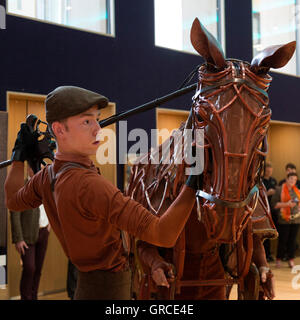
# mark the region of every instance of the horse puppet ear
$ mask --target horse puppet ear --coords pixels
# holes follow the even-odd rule
[[[226,66],[226,62],[224,54],[222,49],[220,45],[213,35],[202,25],[198,18],[195,19],[192,25],[190,36],[192,44],[194,48],[207,62],[212,64],[218,68],[223,68]]]
[[[292,41],[284,45],[278,45],[270,46],[265,49],[258,54],[252,59],[251,66],[251,70],[255,73],[267,73],[271,67],[276,69],[280,68],[286,65],[292,57],[295,51],[296,47],[296,41]]]

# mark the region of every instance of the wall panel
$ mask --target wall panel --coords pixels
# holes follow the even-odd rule
[[[294,163],[297,168],[297,172],[300,176],[300,125],[296,125],[293,123],[288,123],[272,122],[270,127],[269,138],[269,154],[267,158],[273,165],[273,176],[279,181],[285,177],[285,165],[290,162]]]
[[[171,109],[157,108],[156,111],[156,121],[157,125],[156,126],[158,130],[167,129],[170,133],[171,134],[173,130],[178,129],[182,123],[186,121],[188,117],[189,113],[188,111],[184,111],[176,109]],[[162,133],[161,137],[158,137],[158,144],[160,144],[164,142],[166,138],[170,135],[164,135],[162,131],[161,133]]]

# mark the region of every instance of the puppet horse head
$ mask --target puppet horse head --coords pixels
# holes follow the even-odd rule
[[[272,78],[267,74],[270,68],[279,68],[284,66],[291,58],[295,50],[296,42],[269,47],[258,54],[250,63],[234,59],[225,59],[223,51],[217,41],[203,26],[198,19],[195,19],[191,31],[191,41],[196,51],[205,59],[205,64],[200,65],[197,90],[193,100],[193,115],[192,122],[193,128],[203,129],[205,140],[204,146],[205,163],[203,175],[203,187],[198,193],[202,203],[202,220],[205,225],[209,238],[222,242],[236,242],[241,234],[256,206],[258,195],[258,186],[260,182],[262,164],[267,152],[267,144],[266,137],[271,116],[267,91]]]

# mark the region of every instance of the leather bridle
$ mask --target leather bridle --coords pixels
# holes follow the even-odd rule
[[[220,90],[221,88],[230,84],[233,84],[238,86],[245,85],[261,94],[266,98],[270,99],[266,90],[267,90],[272,79],[271,77],[267,78],[265,83],[260,82],[264,87],[264,89],[244,78],[236,77],[232,77],[231,79],[221,80],[222,81],[213,82],[213,85],[210,85],[203,87],[200,86],[200,82],[199,80],[198,88],[193,98],[194,104],[197,99],[202,99],[201,95],[206,94],[215,90]],[[239,208],[246,207],[255,195],[258,200],[259,186],[260,182],[257,182],[251,189],[248,195],[244,200],[240,201],[229,201],[220,199],[211,194],[209,194],[202,190],[198,190],[196,194],[198,204],[198,208],[200,208],[199,203],[199,198],[203,198],[217,205],[223,206],[229,208]],[[235,59],[229,59],[226,61],[231,61],[236,71],[237,69],[235,65],[236,62],[241,63],[246,63],[242,61]],[[267,153],[267,150],[256,150],[264,159]],[[263,148],[267,148],[267,144],[265,140],[263,142]],[[259,76],[254,75],[255,78]],[[251,79],[255,81],[257,79]],[[240,74],[239,70],[237,73]],[[204,65],[204,63],[199,69]]]
[[[241,208],[246,206],[251,201],[254,196],[254,195],[258,195],[259,191],[259,186],[257,183],[250,191],[247,197],[247,198],[242,201],[235,202],[223,200],[216,197],[201,190],[196,191],[196,197],[200,197],[210,201],[211,202],[216,203],[214,204],[219,205],[230,208]]]

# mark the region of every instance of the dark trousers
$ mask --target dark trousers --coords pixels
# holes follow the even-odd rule
[[[75,289],[76,291],[77,275],[77,270],[70,260],[68,262],[67,281],[67,289],[68,297],[72,300],[74,299]]]
[[[277,229],[279,234],[277,252],[277,258],[279,259],[283,259],[285,255],[286,252],[287,254],[288,259],[292,259],[295,257],[296,245],[296,240],[299,227],[299,224],[278,224]]]
[[[87,272],[80,272],[78,269],[78,274],[77,285],[74,299],[77,300],[130,300],[131,278],[131,271],[113,272],[98,270]]]
[[[41,273],[47,247],[49,233],[47,227],[39,229],[39,234],[37,242],[33,245],[28,245],[28,249],[25,249],[25,255],[21,255],[21,257],[23,264],[22,276],[21,277],[20,286],[21,300],[37,300],[37,296]]]

